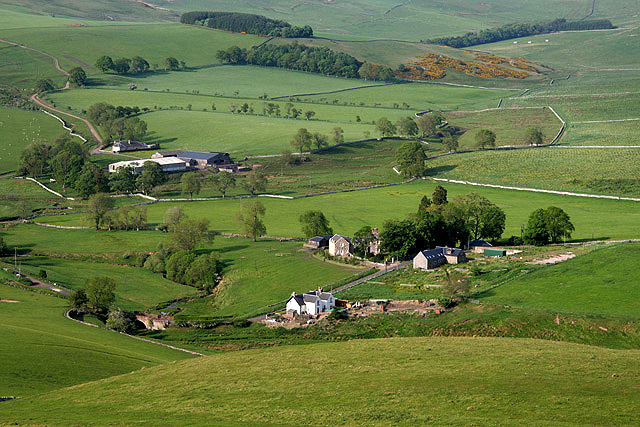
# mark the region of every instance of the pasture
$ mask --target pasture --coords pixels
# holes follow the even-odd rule
[[[46,141],[50,143],[64,131],[57,120],[40,112],[30,111],[14,108],[0,107],[0,140],[2,143],[0,146],[0,174],[17,170],[22,151],[27,145],[33,142]]]
[[[217,424],[265,424],[298,425],[301,418],[320,420],[327,415],[325,407],[333,408],[331,423],[335,425],[369,425],[445,423],[487,425],[553,425],[561,422],[570,425],[599,424],[605,417],[614,424],[638,424],[637,407],[640,353],[634,350],[616,350],[557,342],[501,338],[443,338],[439,337],[361,340],[234,352],[152,368],[4,404],[2,417],[10,422],[57,425],[73,423],[99,425],[122,423],[135,419],[150,424],[180,425],[206,422]],[[339,379],[318,380],[328,369],[349,374]],[[299,381],[289,382],[282,379],[293,373]]]
[[[143,311],[147,308],[162,302],[197,294],[197,290],[192,287],[179,284],[163,278],[161,274],[153,273],[148,270],[131,266],[114,264],[113,262],[95,262],[79,259],[72,259],[58,258],[54,256],[35,256],[21,258],[21,267],[24,272],[36,277],[41,268],[47,272],[47,279],[69,289],[85,288],[92,277],[111,277],[115,282],[116,306],[129,311]],[[135,263],[135,254],[130,261]]]
[[[640,287],[637,258],[640,253],[640,244],[636,243],[610,245],[587,254],[534,272],[524,277],[510,282],[481,295],[480,300],[485,302],[560,312],[624,316],[622,317],[640,318],[640,303],[637,297]]]
[[[51,79],[56,87],[63,87],[66,81],[66,76],[56,70],[52,59],[37,52],[12,45],[0,42],[0,84],[10,86],[21,88],[30,88],[34,87],[37,80],[46,78]]]
[[[143,342],[109,331],[89,327],[66,319],[63,314],[68,305],[65,299],[43,295],[0,284],[0,299],[19,301],[15,303],[0,302],[0,349],[3,355],[3,368],[0,372],[0,395],[22,397],[39,394],[69,386],[121,374],[142,368],[193,357],[186,353]]]
[[[561,143],[571,145],[590,146],[594,145],[599,146],[615,146],[640,145],[640,133],[638,129],[640,125],[640,121],[629,121],[625,122],[597,123],[591,123],[571,124],[568,128],[566,135],[562,138]]]
[[[635,182],[640,174],[640,150],[631,148],[599,149],[554,147],[477,152],[456,154],[427,161],[429,175],[435,177],[509,186],[611,195],[616,196],[640,196],[640,190]],[[618,182],[628,182],[625,186],[615,185],[607,186],[603,184]]]
[[[521,225],[526,224],[528,217],[533,210],[540,207],[559,206],[569,214],[576,229],[572,237],[577,240],[640,238],[637,224],[640,219],[637,202],[605,199],[597,199],[491,188],[420,180],[412,183],[397,186],[289,200],[266,198],[259,199],[267,209],[264,219],[268,235],[302,237],[298,217],[307,210],[322,210],[336,233],[350,235],[365,225],[380,227],[386,219],[403,218],[417,210],[421,197],[432,194],[436,185],[441,184],[447,189],[449,199],[472,192],[481,194],[502,208],[506,214],[506,228],[503,236],[520,235]],[[240,232],[239,228],[234,219],[240,208],[240,200],[229,199],[216,201],[194,202],[161,202],[148,206],[148,219],[151,225],[159,224],[168,208],[180,204],[188,215],[196,218],[205,217],[211,221],[211,229],[222,232]],[[37,235],[38,227],[26,225],[9,229],[5,235],[5,240],[15,242],[15,232],[30,233],[24,240],[51,247],[48,242],[51,237]],[[82,216],[76,215],[41,217],[40,222],[64,225],[83,225],[88,224]],[[113,237],[114,243],[126,237],[126,232],[114,233],[83,231],[73,241],[81,235]],[[132,242],[133,247],[140,247],[141,243],[138,238]],[[83,247],[85,242],[76,242]],[[150,244],[152,249],[158,244]],[[110,244],[105,251],[110,251]]]

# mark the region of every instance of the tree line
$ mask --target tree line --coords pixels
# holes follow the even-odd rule
[[[568,21],[563,18],[551,21],[547,21],[534,23],[513,23],[494,28],[487,29],[476,32],[469,32],[462,36],[457,36],[441,37],[424,40],[422,42],[460,48],[511,39],[541,34],[563,31],[606,29],[610,29],[615,28],[608,19],[589,20],[579,21]]]
[[[245,64],[272,67],[276,67],[342,77],[353,78],[367,78],[373,80],[395,80],[392,70],[387,67],[360,62],[353,56],[324,47],[307,47],[296,42],[288,45],[265,45],[248,49],[244,49],[237,46],[232,46],[224,50],[218,51],[216,55],[219,60],[224,63],[241,65]],[[361,75],[358,71],[365,67]]]
[[[273,36],[274,37],[297,38],[313,37],[313,31],[311,27],[307,25],[302,27],[294,26],[287,22],[282,20],[271,19],[261,15],[243,13],[229,12],[195,11],[182,14],[180,18],[181,23],[192,25],[197,25],[234,32]]]
[[[121,75],[133,75],[147,72],[151,69],[155,70],[161,67],[157,64],[152,64],[151,66],[147,60],[139,56],[135,56],[131,58],[120,58],[114,59],[109,56],[105,55],[100,57],[96,60],[95,67],[104,73],[111,71]],[[166,57],[162,63],[162,68],[167,71],[174,71],[186,69],[186,63],[173,57]]]

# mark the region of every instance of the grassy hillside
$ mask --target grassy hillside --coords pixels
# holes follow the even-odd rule
[[[500,151],[465,153],[435,159],[428,162],[429,172],[431,176],[490,184],[613,195],[618,196],[640,196],[640,187],[636,178],[640,172],[640,153],[637,149],[629,148],[601,149],[581,149],[554,147],[512,151]]]
[[[51,117],[39,112],[33,112],[12,108],[0,107],[0,139],[3,143],[0,147],[0,173],[17,170],[22,150],[30,143],[36,141],[47,141],[51,142],[64,131],[58,121]]]
[[[640,317],[640,303],[636,297],[640,289],[637,271],[637,259],[640,254],[640,244],[635,243],[613,245],[544,269],[532,273],[521,279],[515,280],[482,295],[480,299],[489,302],[516,306],[565,312],[617,315],[637,318]]]
[[[0,299],[19,301],[14,303],[0,302],[0,350],[3,355],[3,368],[0,372],[0,395],[22,397],[46,392],[68,386],[120,374],[163,363],[193,357],[186,353],[139,341],[108,331],[93,328],[73,322],[63,317],[67,303],[65,299],[46,296],[0,284]]]
[[[324,212],[335,232],[348,235],[352,234],[364,225],[381,226],[384,220],[394,218],[404,218],[407,214],[415,212],[422,197],[433,193],[436,183],[422,180],[408,184],[384,188],[290,200],[261,198],[266,209],[265,222],[268,234],[280,236],[302,236],[298,220],[299,215],[308,209],[317,209]],[[476,192],[483,195],[503,209],[507,216],[504,236],[520,235],[521,224],[526,224],[529,215],[536,207],[559,206],[568,213],[576,228],[573,239],[625,239],[639,237],[637,226],[639,215],[637,202],[587,198],[487,188],[446,183],[439,183],[446,187],[450,199],[462,194]],[[219,200],[221,201],[181,203],[189,216],[210,218],[212,229],[219,231],[239,232],[239,228],[234,219],[240,208],[240,200]],[[43,247],[54,247],[47,241],[52,237],[38,236],[39,227],[27,225],[9,229],[4,240],[15,242],[17,233],[27,233],[26,241],[36,242]],[[149,223],[159,223],[167,209],[177,203],[164,202],[148,206]],[[127,233],[98,233],[81,231],[72,239],[74,246],[85,246],[81,237],[103,236],[110,239],[122,239]],[[62,217],[40,217],[41,222],[68,225],[83,224],[83,218],[74,214]],[[132,242],[132,247],[139,247],[140,243],[137,239]],[[105,245],[105,251],[110,251],[110,245]]]
[[[152,368],[27,399],[3,404],[3,419],[22,423],[60,425],[91,423],[95,425],[122,423],[134,419],[146,424],[184,425],[209,424],[256,424],[299,425],[301,418],[317,425],[326,422],[329,407],[332,425],[371,425],[444,423],[484,425],[553,425],[561,422],[567,425],[597,425],[606,417],[609,424],[634,424],[640,421],[636,410],[639,355],[637,351],[621,351],[572,344],[527,340],[472,338],[415,338],[340,342],[223,354],[186,362]]]

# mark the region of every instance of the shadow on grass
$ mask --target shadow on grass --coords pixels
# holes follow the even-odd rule
[[[448,172],[455,169],[458,165],[441,165],[443,166],[432,167],[428,167],[426,170],[426,175],[429,176],[437,176],[438,174]]]

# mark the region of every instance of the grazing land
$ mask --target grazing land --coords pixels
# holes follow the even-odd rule
[[[553,424],[559,422],[576,425],[597,424],[614,410],[618,424],[634,424],[638,422],[636,403],[640,397],[635,386],[640,379],[636,367],[640,360],[638,351],[623,351],[556,342],[501,338],[395,338],[397,339],[355,341],[287,347],[222,354],[176,364],[165,365],[6,404],[3,416],[6,420],[25,422],[28,414],[29,423],[65,424],[70,422],[102,425],[136,419],[151,423],[198,424],[204,419],[214,423],[254,422],[258,413],[261,423],[297,425],[300,417],[323,418],[326,404],[334,408],[333,425],[383,425],[389,422],[415,424],[453,422],[457,424]],[[311,391],[307,384],[326,372],[329,366],[337,372],[349,371],[349,375],[339,380],[319,381]],[[282,379],[293,372],[301,380],[290,384]],[[149,411],[139,405],[142,398],[157,410]],[[283,413],[294,414],[295,420],[283,417]],[[200,390],[197,396],[184,390]],[[533,404],[538,408],[533,414],[530,409]],[[165,393],[154,393],[161,386]],[[288,399],[293,392],[299,399]],[[62,406],[68,410],[62,412],[56,409]],[[576,358],[576,353],[589,356]],[[514,399],[514,394],[527,397]]]
[[[542,309],[551,311],[605,315],[614,315],[635,318],[640,318],[640,306],[636,297],[640,287],[637,272],[637,265],[634,261],[640,252],[640,245],[636,243],[627,243],[608,246],[579,257],[534,272],[522,278],[514,280],[482,295],[480,301],[530,308]]]
[[[0,395],[25,397],[132,371],[160,364],[192,357],[186,353],[139,341],[113,332],[89,327],[70,321],[63,316],[67,303],[65,299],[48,296],[0,284],[0,298],[19,302],[15,303],[0,302],[0,326],[4,332],[0,336],[0,349],[3,355],[3,368],[0,372]]]
[[[498,189],[419,180],[405,185],[290,200],[260,198],[266,209],[265,222],[269,235],[302,237],[298,219],[300,214],[309,209],[321,209],[336,233],[351,235],[364,225],[381,226],[386,219],[403,218],[410,213],[415,213],[423,196],[432,194],[436,185],[441,184],[446,187],[450,199],[472,192],[482,194],[505,211],[507,219],[504,236],[520,235],[521,225],[526,224],[528,216],[535,207],[558,206],[567,212],[576,228],[571,238],[581,240],[638,238],[640,234],[636,226],[639,216],[637,202],[629,201],[572,197],[550,194]],[[239,227],[234,219],[241,206],[240,200],[225,200],[185,203],[165,202],[148,205],[148,220],[151,225],[159,224],[168,208],[180,204],[191,217],[209,217],[212,229],[223,232],[240,232]],[[47,236],[37,237],[38,227],[28,225],[10,229],[5,240],[15,241],[14,233],[35,233],[26,239],[50,247]],[[85,225],[83,217],[78,215],[39,218],[40,222],[64,225]],[[127,233],[95,233],[86,231],[86,236],[103,235],[116,244]],[[362,206],[373,206],[377,208],[368,210],[366,216],[361,215]],[[83,241],[75,244],[85,246]],[[133,242],[132,247],[141,247]],[[108,243],[106,251],[111,251]]]
[[[428,162],[430,176],[499,185],[612,195],[617,196],[640,196],[635,177],[640,175],[640,150],[631,148],[599,149],[580,149],[555,147],[504,151],[464,153],[439,158]],[[626,182],[626,186],[605,185],[619,181]]]

